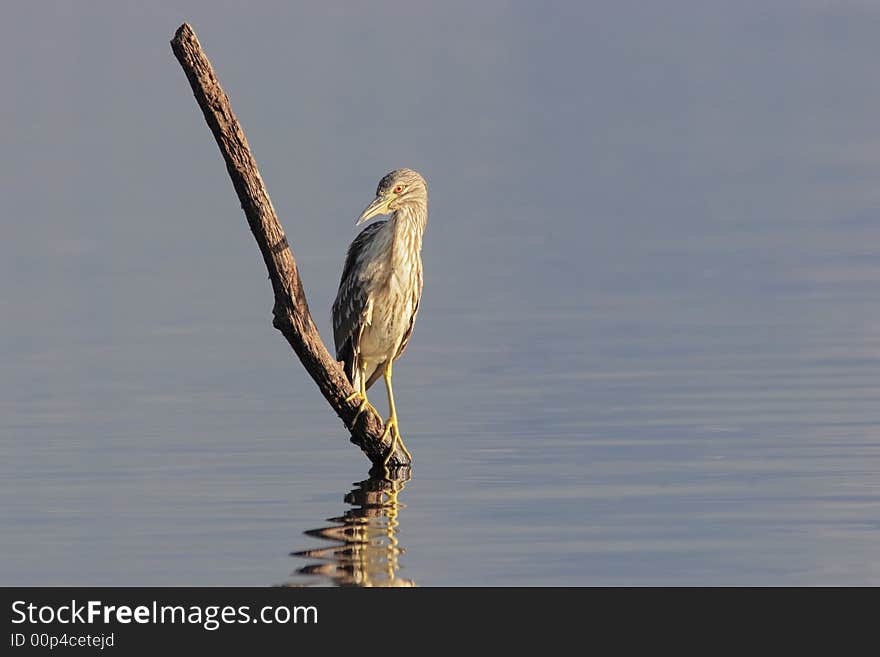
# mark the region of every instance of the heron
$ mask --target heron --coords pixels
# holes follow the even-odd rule
[[[367,391],[380,376],[384,378],[390,415],[385,425],[382,441],[390,435],[391,445],[383,463],[386,467],[398,444],[409,459],[411,456],[401,439],[392,385],[392,366],[405,350],[412,334],[419,307],[423,284],[421,249],[428,213],[427,183],[419,173],[404,167],[390,172],[380,180],[375,197],[359,216],[356,225],[360,225],[377,216],[391,214],[390,218],[369,224],[356,237],[348,248],[338,291],[332,310],[336,358],[343,363],[345,372],[355,391],[346,401],[361,400],[352,426],[365,411],[380,416],[367,397]]]

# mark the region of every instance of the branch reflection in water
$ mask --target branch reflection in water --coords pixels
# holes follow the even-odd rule
[[[306,535],[334,543],[333,545],[294,552],[290,555],[314,561],[296,570],[292,579],[284,584],[288,586],[332,585],[349,587],[409,587],[417,585],[412,581],[399,576],[399,557],[406,551],[398,542],[399,512],[405,507],[398,499],[410,477],[408,468],[401,468],[389,476],[373,476],[355,484],[353,489],[345,496],[344,501],[351,506],[342,516],[328,519],[330,526],[304,531]]]

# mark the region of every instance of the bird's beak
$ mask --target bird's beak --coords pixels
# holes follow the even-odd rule
[[[378,215],[391,213],[391,211],[388,206],[391,200],[391,198],[379,195],[365,209],[357,220],[356,225],[359,225]]]

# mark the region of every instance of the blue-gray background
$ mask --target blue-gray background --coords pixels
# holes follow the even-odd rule
[[[329,309],[355,218],[386,171],[403,165],[419,169],[430,182],[431,212],[424,248],[426,288],[415,336],[394,372],[402,427],[417,464],[399,515],[402,575],[420,584],[880,584],[880,3],[807,0],[796,2],[493,2],[471,3],[6,2],[0,12],[2,238],[0,255],[0,584],[264,585],[283,582],[301,563],[287,554],[316,544],[302,532],[346,511],[343,496],[368,466],[271,323],[272,291],[221,160],[168,43],[180,22],[191,21],[241,121],[296,255],[319,330],[329,339]]]

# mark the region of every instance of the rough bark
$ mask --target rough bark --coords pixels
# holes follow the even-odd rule
[[[358,405],[356,401],[344,402],[354,391],[342,369],[328,351],[320,337],[311,316],[295,260],[272,204],[242,129],[192,28],[187,24],[182,24],[171,41],[172,49],[187,77],[207,123],[216,140],[251,230],[262,254],[272,285],[275,297],[273,326],[281,331],[324,396],[351,433],[351,442],[360,447],[374,465],[381,465],[390,445],[390,439],[382,440],[383,423],[371,413],[362,414],[356,425],[352,426]],[[389,461],[389,467],[409,466],[409,460],[399,447]]]

